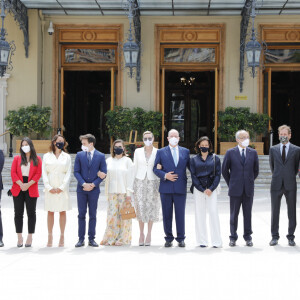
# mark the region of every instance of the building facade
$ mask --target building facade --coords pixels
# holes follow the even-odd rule
[[[33,104],[52,107],[52,122],[54,130],[61,128],[69,143],[73,145],[71,152],[78,151],[78,135],[88,132],[94,133],[98,140],[98,149],[108,153],[109,138],[105,128],[104,113],[116,105],[128,107],[141,107],[147,110],[156,110],[164,113],[164,128],[160,143],[164,144],[167,130],[177,128],[181,135],[181,144],[191,149],[198,137],[208,135],[216,144],[218,139],[216,127],[218,111],[230,106],[239,107],[250,107],[252,112],[268,113],[272,119],[270,126],[275,130],[282,123],[288,124],[294,129],[299,128],[300,95],[300,18],[297,9],[294,14],[258,14],[255,20],[255,26],[261,38],[268,44],[269,56],[264,58],[265,64],[254,79],[250,76],[249,71],[245,70],[242,91],[240,80],[240,63],[241,15],[170,15],[140,15],[142,51],[140,91],[135,79],[130,79],[122,66],[122,57],[118,46],[126,37],[129,27],[127,15],[89,15],[59,14],[36,8],[27,9],[29,41],[28,58],[25,53],[23,32],[19,28],[12,15],[8,14],[5,20],[8,40],[15,40],[16,52],[12,58],[13,70],[6,76],[0,80],[0,134],[6,130],[4,118],[8,110]],[[7,150],[8,136],[0,138],[0,148]],[[293,130],[293,143],[300,145],[300,134]],[[53,22],[54,34],[48,35],[49,22]]]

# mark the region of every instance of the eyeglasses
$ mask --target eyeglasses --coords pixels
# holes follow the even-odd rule
[[[245,140],[248,139],[247,135],[246,137],[240,137],[237,139],[241,140]]]
[[[146,141],[149,140],[147,141],[152,141],[152,138],[145,138],[142,140]]]

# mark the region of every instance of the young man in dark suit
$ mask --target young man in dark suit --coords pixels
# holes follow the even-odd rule
[[[281,199],[284,194],[285,196],[287,205],[288,217],[289,220],[288,233],[287,237],[289,246],[296,246],[294,233],[296,228],[296,212],[297,190],[296,175],[297,177],[299,166],[300,152],[300,148],[290,143],[291,135],[291,128],[286,125],[281,125],[278,129],[280,143],[270,148],[269,156],[270,168],[272,172],[271,190],[270,188],[271,196],[271,229],[272,239],[269,246],[274,246],[278,244],[279,237],[279,219]]]
[[[185,247],[185,209],[186,203],[187,183],[186,168],[189,168],[190,156],[190,151],[183,147],[178,146],[179,140],[180,139],[178,131],[174,129],[169,131],[168,136],[169,145],[157,151],[156,159],[155,159],[153,171],[160,179],[160,185],[159,190],[161,197],[162,208],[165,237],[165,247],[172,247],[172,242],[174,238],[172,231],[173,205],[175,209],[175,214],[177,235],[176,239],[179,247]],[[163,167],[160,169],[156,168],[159,163]]]
[[[77,201],[79,214],[78,215],[78,235],[79,239],[75,247],[81,247],[85,245],[84,243],[86,230],[86,219],[87,205],[89,208],[89,226],[88,230],[89,246],[98,247],[98,245],[95,241],[95,236],[96,220],[98,200],[100,192],[99,186],[103,179],[99,178],[97,174],[100,171],[106,174],[107,172],[107,168],[104,154],[96,150],[95,147],[96,140],[94,136],[90,134],[80,136],[83,151],[78,152],[75,159],[74,174],[78,182],[77,189]]]
[[[254,182],[259,173],[259,165],[258,156],[256,150],[249,148],[249,134],[246,130],[241,130],[236,133],[236,140],[239,145],[228,150],[225,155],[222,166],[222,174],[229,188],[228,194],[230,198],[230,229],[231,233],[229,246],[234,247],[238,238],[237,232],[239,211],[241,206],[243,208],[244,224],[244,234],[243,236],[247,246],[251,247],[253,246],[252,237],[252,210],[254,191]]]

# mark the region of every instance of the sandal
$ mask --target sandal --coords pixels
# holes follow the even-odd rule
[[[50,234],[48,234],[48,240],[47,247],[52,247],[53,240],[53,236],[52,233]]]
[[[64,235],[62,235],[60,236],[59,245],[58,246],[60,247],[64,247]]]

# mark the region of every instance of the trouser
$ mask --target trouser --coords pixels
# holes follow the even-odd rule
[[[230,233],[231,231],[230,239],[235,240],[239,239],[238,238],[237,232],[238,222],[238,217],[241,205],[242,205],[244,221],[244,234],[243,236],[245,241],[252,240],[251,234],[253,233],[252,230],[252,215],[253,197],[248,197],[244,192],[243,195],[239,197],[230,197]]]
[[[83,240],[85,239],[86,229],[86,220],[87,206],[89,209],[89,221],[88,234],[89,240],[93,240],[95,239],[96,229],[96,220],[98,200],[100,192],[99,190],[91,190],[93,191],[85,192],[86,191],[81,192],[77,192],[77,196],[78,214],[78,234],[79,240]]]
[[[202,245],[207,246],[208,244],[207,229],[206,216],[206,212],[208,212],[211,238],[211,242],[212,246],[221,247],[222,245],[222,241],[220,231],[220,225],[218,213],[217,200],[217,192],[215,191],[212,192],[211,197],[201,192],[194,188],[195,217],[195,221],[196,241],[198,245]]]
[[[175,212],[176,228],[177,234],[176,241],[179,242],[184,241],[185,237],[185,214],[186,198],[186,194],[169,194],[161,193],[161,201],[162,205],[163,221],[165,236],[165,240],[169,242],[173,242],[174,238],[172,231],[173,211],[173,206],[174,204]]]
[[[2,223],[1,208],[1,196],[2,190],[0,190],[0,241],[2,241],[3,237],[3,228]]]
[[[29,194],[28,190],[24,192],[20,191],[19,195],[15,197],[13,197],[14,205],[15,216],[14,220],[15,220],[16,233],[22,233],[23,231],[23,222],[24,208],[25,204],[28,218],[28,233],[32,235],[35,231],[36,219],[36,210],[37,198],[35,197],[30,197]],[[28,177],[23,177],[24,184],[28,182]]]
[[[288,229],[288,234],[286,237],[289,239],[295,239],[294,233],[297,225],[296,218],[296,210],[297,194],[297,190],[289,190],[289,191],[284,188],[280,189],[282,190],[277,191],[271,190],[271,233],[273,238],[279,239],[279,221],[281,201],[282,196],[284,195],[286,199],[287,206],[287,210],[289,222]]]

